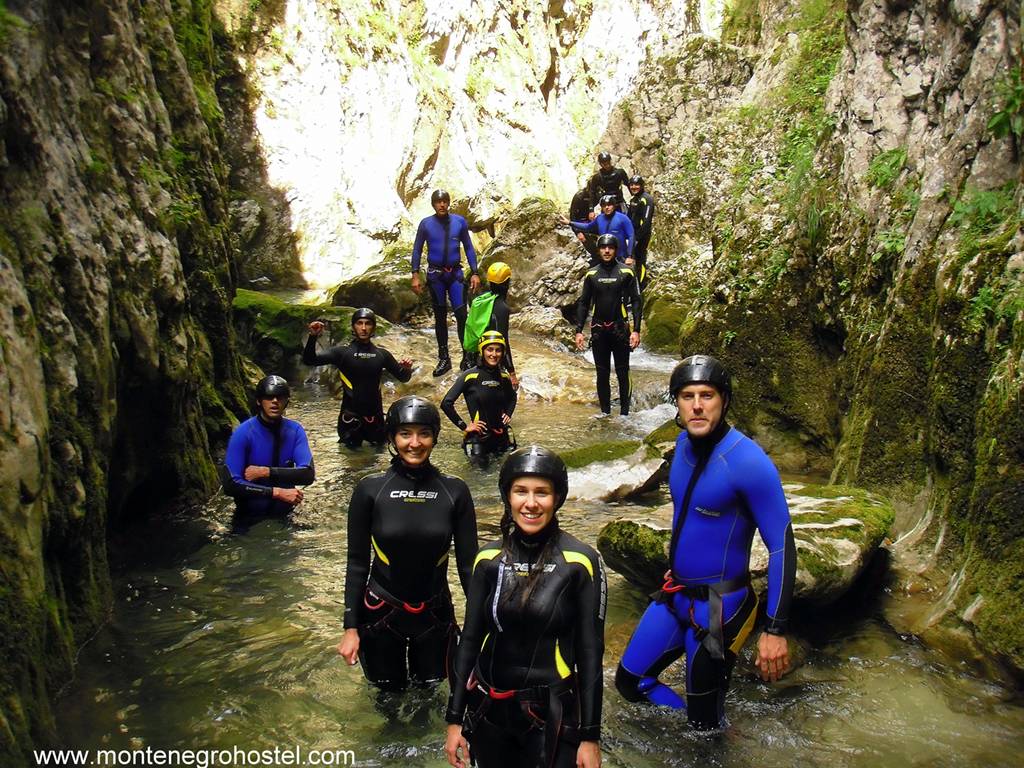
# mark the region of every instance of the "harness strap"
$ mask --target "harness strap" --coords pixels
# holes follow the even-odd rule
[[[471,682],[485,694],[472,716],[465,719],[471,730],[463,729],[467,735],[471,735],[474,724],[484,717],[492,701],[513,700],[519,702],[522,708],[530,714],[530,703],[543,703],[547,705],[547,712],[544,722],[544,731],[543,750],[538,764],[550,768],[557,753],[557,744],[559,737],[575,730],[563,726],[563,706],[561,694],[574,689],[574,682],[572,676],[548,685],[543,685],[520,689],[498,690],[480,681],[475,672]]]
[[[411,614],[420,614],[429,607],[433,606],[443,597],[443,593],[439,593],[425,601],[413,605],[394,596],[371,580],[367,586],[364,601],[368,608],[375,610],[385,603],[391,606],[405,611]],[[367,601],[371,597],[379,601],[375,606]]]
[[[697,640],[703,644],[714,660],[724,660],[725,645],[723,623],[722,595],[750,587],[751,583],[749,572],[737,578],[709,584],[686,585],[676,582],[671,570],[665,573],[663,586],[656,600],[667,605],[677,619],[682,620],[676,612],[673,599],[674,595],[681,594],[691,600],[687,620],[694,630]],[[696,621],[694,614],[694,601],[708,601],[709,609],[708,628],[701,627]]]

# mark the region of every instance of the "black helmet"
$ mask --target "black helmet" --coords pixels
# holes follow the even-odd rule
[[[609,162],[613,161],[611,155],[606,151],[601,151],[597,157],[599,163]]]
[[[618,201],[617,197],[614,195],[608,194],[600,196],[599,203],[601,206],[608,205],[617,205]]]
[[[542,446],[531,445],[512,452],[503,463],[499,475],[499,491],[505,504],[509,504],[509,494],[512,483],[516,478],[528,475],[547,479],[552,483],[556,497],[555,511],[559,509],[565,501],[568,491],[567,469],[562,459],[554,452]]]
[[[618,239],[615,234],[607,233],[600,236],[597,241],[597,248],[599,249],[606,246],[610,246],[616,249],[618,248]]]
[[[425,398],[415,395],[407,395],[396,400],[391,404],[385,419],[386,430],[389,437],[393,437],[398,428],[403,425],[418,424],[429,426],[433,433],[436,440],[441,427],[440,415],[436,406]]]
[[[269,375],[260,380],[256,386],[255,393],[257,401],[271,398],[277,396],[285,399],[290,398],[290,388],[287,382],[284,378],[277,375]]]
[[[446,190],[440,189],[435,189],[431,195],[431,206],[442,200],[450,204],[451,199],[449,194]]]
[[[375,313],[370,309],[366,307],[355,309],[351,317],[351,326],[354,327],[357,321],[361,319],[369,320],[376,327],[377,321]]]
[[[639,185],[643,191],[644,186],[644,180],[642,176],[638,175],[634,175],[628,179],[628,186]]]
[[[703,383],[713,386],[725,397],[731,398],[731,377],[723,365],[715,358],[705,355],[693,355],[686,358],[676,366],[670,377],[669,390],[671,398],[675,401],[679,391],[690,384]]]

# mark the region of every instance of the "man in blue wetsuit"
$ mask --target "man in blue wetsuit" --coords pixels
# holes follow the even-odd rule
[[[422,289],[419,275],[423,246],[427,245],[427,284],[430,289],[435,321],[435,331],[438,347],[438,364],[432,376],[440,376],[451,369],[448,342],[447,308],[446,299],[450,302],[456,319],[459,341],[463,339],[466,314],[466,298],[463,294],[464,273],[461,264],[460,244],[465,251],[470,271],[470,293],[476,292],[480,281],[477,272],[477,259],[469,234],[468,226],[464,217],[449,213],[450,197],[445,190],[435,190],[430,197],[436,215],[425,217],[419,224],[412,251],[412,288],[418,295]]]
[[[575,233],[593,233],[599,235],[614,234],[617,242],[616,261],[623,262],[632,256],[635,238],[633,226],[629,218],[617,210],[617,198],[611,195],[605,195],[600,199],[601,213],[592,220],[588,221],[571,221],[563,216],[559,218],[560,222],[571,227]],[[591,266],[595,266],[601,259],[591,259]]]
[[[764,680],[776,681],[789,667],[786,628],[796,569],[796,551],[788,508],[777,470],[760,446],[725,421],[732,394],[730,377],[722,365],[712,357],[696,354],[677,365],[670,378],[670,393],[678,408],[677,421],[684,429],[677,442],[668,480],[674,507],[668,571],[661,592],[646,610],[625,650],[616,675],[616,687],[627,700],[687,709],[690,723],[703,730],[724,726],[724,701],[737,655],[755,622],[759,598],[750,586],[749,553],[755,527],[769,550],[766,625],[758,641],[756,663]],[[686,700],[657,678],[659,673],[686,653]]]
[[[246,517],[254,517],[275,515],[284,516],[303,500],[303,491],[297,487],[311,484],[315,478],[313,459],[304,428],[297,422],[283,417],[290,397],[290,389],[286,380],[280,376],[270,375],[261,380],[256,387],[257,414],[236,427],[229,441],[221,476],[224,492],[236,499],[236,513]]]

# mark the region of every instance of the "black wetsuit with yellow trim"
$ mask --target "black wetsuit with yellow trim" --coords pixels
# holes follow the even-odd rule
[[[619,387],[620,414],[629,414],[631,386],[629,375],[629,329],[627,321],[627,306],[633,318],[633,330],[639,333],[642,315],[642,302],[634,271],[616,261],[602,262],[588,271],[584,279],[582,294],[577,307],[577,331],[582,332],[592,307],[591,328],[591,342],[597,376],[597,390],[601,411],[610,414],[611,404],[610,381],[610,363],[613,355]]]
[[[464,725],[474,759],[481,768],[574,766],[579,740],[599,741],[602,704],[602,663],[607,579],[597,552],[559,528],[557,517],[540,533],[527,537],[514,528],[504,555],[501,540],[485,545],[477,556],[467,603],[465,628],[457,649],[446,721]],[[534,570],[535,582],[524,601],[526,578]]]
[[[360,662],[369,681],[388,690],[404,689],[410,677],[417,682],[436,681],[446,676],[457,632],[447,577],[449,552],[453,538],[457,565],[464,592],[468,587],[477,544],[475,510],[468,486],[460,479],[443,475],[431,465],[412,469],[396,457],[388,471],[363,478],[353,491],[348,514],[348,559],[346,571],[344,627],[358,628],[360,636]]]
[[[464,438],[464,448],[471,460],[486,463],[489,456],[502,453],[511,446],[510,429],[504,422],[503,416],[513,416],[517,401],[517,395],[511,383],[510,375],[503,370],[482,363],[459,374],[442,401],[441,408],[448,418],[461,430],[465,430],[467,424],[456,411],[455,404],[460,395],[464,396],[472,421],[482,421],[487,425],[485,434],[473,433]]]
[[[655,205],[653,197],[649,193],[641,192],[632,197],[628,204],[627,214],[633,225],[635,236],[635,243],[632,256],[634,260],[634,268],[638,278],[640,290],[645,288],[648,280],[647,267],[646,268],[648,246],[651,238],[653,217],[655,212]]]
[[[401,366],[390,352],[367,341],[354,340],[346,346],[333,346],[322,352],[316,350],[317,337],[310,335],[303,352],[303,363],[309,366],[331,364],[339,369],[343,386],[343,396],[337,427],[340,440],[349,447],[358,447],[363,440],[376,445],[383,445],[386,440],[380,384],[383,372],[387,371],[401,382],[408,382],[412,375],[412,369]]]

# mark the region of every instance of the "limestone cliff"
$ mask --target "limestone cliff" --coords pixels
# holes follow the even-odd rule
[[[219,65],[208,2],[201,0],[95,0],[91,2],[8,0],[0,6],[0,287],[0,525],[0,647],[0,764],[27,764],[30,746],[44,746],[54,735],[48,700],[67,679],[76,649],[106,616],[110,595],[105,539],[108,527],[180,498],[208,492],[215,481],[210,442],[223,438],[244,403],[229,311],[237,259],[228,207],[228,176],[222,153],[223,115],[214,89]]]
[[[266,153],[269,182],[288,197],[304,278],[315,287],[334,286],[378,261],[387,245],[412,239],[416,222],[429,212],[429,191],[440,186],[451,191],[455,210],[468,216],[479,246],[487,243],[496,220],[526,197],[566,200],[595,169],[593,151],[612,107],[628,93],[642,61],[663,51],[677,36],[700,30],[702,15],[716,17],[717,0],[453,0],[442,4],[393,0],[278,0],[247,3],[226,0],[219,4],[229,27],[246,45],[241,59],[258,100],[255,128]]]
[[[834,460],[833,479],[889,491],[903,500],[901,555],[905,583],[935,574],[934,611],[909,623],[920,633],[941,627],[978,641],[989,657],[1023,669],[1024,530],[1019,514],[1024,498],[1024,358],[1024,312],[1021,168],[1022,115],[1020,3],[956,0],[951,3],[818,0],[738,0],[726,15],[721,35],[694,36],[641,70],[637,92],[619,106],[601,143],[629,157],[633,167],[653,178],[661,210],[656,226],[655,263],[690,248],[689,270],[653,290],[649,310],[653,337],[685,353],[708,351],[729,361],[738,379],[737,409],[762,439],[785,433],[799,435],[808,456]]]

